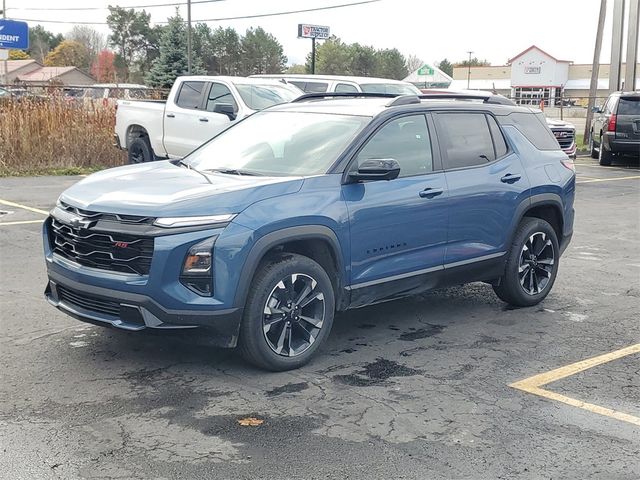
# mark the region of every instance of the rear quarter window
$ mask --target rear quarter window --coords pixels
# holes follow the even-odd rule
[[[185,81],[182,85],[175,102],[179,107],[183,108],[196,109],[200,107],[202,92],[206,82],[196,81]]]
[[[554,135],[548,128],[543,114],[526,113],[514,112],[500,118],[502,124],[511,125],[515,126],[538,150],[558,150],[560,147]]]

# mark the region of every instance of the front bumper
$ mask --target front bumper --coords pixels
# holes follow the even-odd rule
[[[242,308],[207,311],[179,310],[169,310],[145,295],[89,285],[72,280],[52,271],[48,271],[49,281],[45,290],[45,297],[49,303],[63,312],[79,320],[98,325],[132,331],[138,331],[146,329],[167,330],[187,330],[197,328],[202,329],[215,345],[232,348],[237,342],[238,329],[242,315]]]

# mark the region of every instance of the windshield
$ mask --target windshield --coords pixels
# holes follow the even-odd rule
[[[368,93],[383,93],[403,95],[419,95],[421,94],[420,90],[416,87],[412,85],[407,84],[385,83],[371,83],[369,84],[360,84],[362,91]]]
[[[261,110],[277,104],[287,103],[293,100],[303,94],[303,92],[294,87],[287,87],[283,85],[271,84],[266,85],[246,84],[236,84],[237,89],[245,104],[253,110]]]
[[[372,119],[368,117],[329,114],[294,112],[267,112],[255,114],[240,122],[222,133],[188,156],[185,160],[189,165],[198,170],[233,170],[233,173],[275,176],[307,176],[325,173],[355,136]]]

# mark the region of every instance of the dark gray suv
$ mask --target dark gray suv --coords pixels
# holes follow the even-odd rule
[[[615,155],[628,154],[640,159],[640,92],[613,92],[602,107],[596,107],[590,130],[590,151],[592,158],[598,158],[600,165],[610,166]]]

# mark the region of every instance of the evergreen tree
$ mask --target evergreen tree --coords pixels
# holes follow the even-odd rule
[[[152,86],[164,88],[170,88],[178,76],[186,75],[188,67],[187,54],[187,35],[185,23],[176,9],[176,16],[168,18],[168,24],[163,30],[160,40],[160,52],[159,56],[153,63],[148,76],[148,83]],[[192,74],[195,75],[205,73],[199,61],[194,61],[192,67]]]

